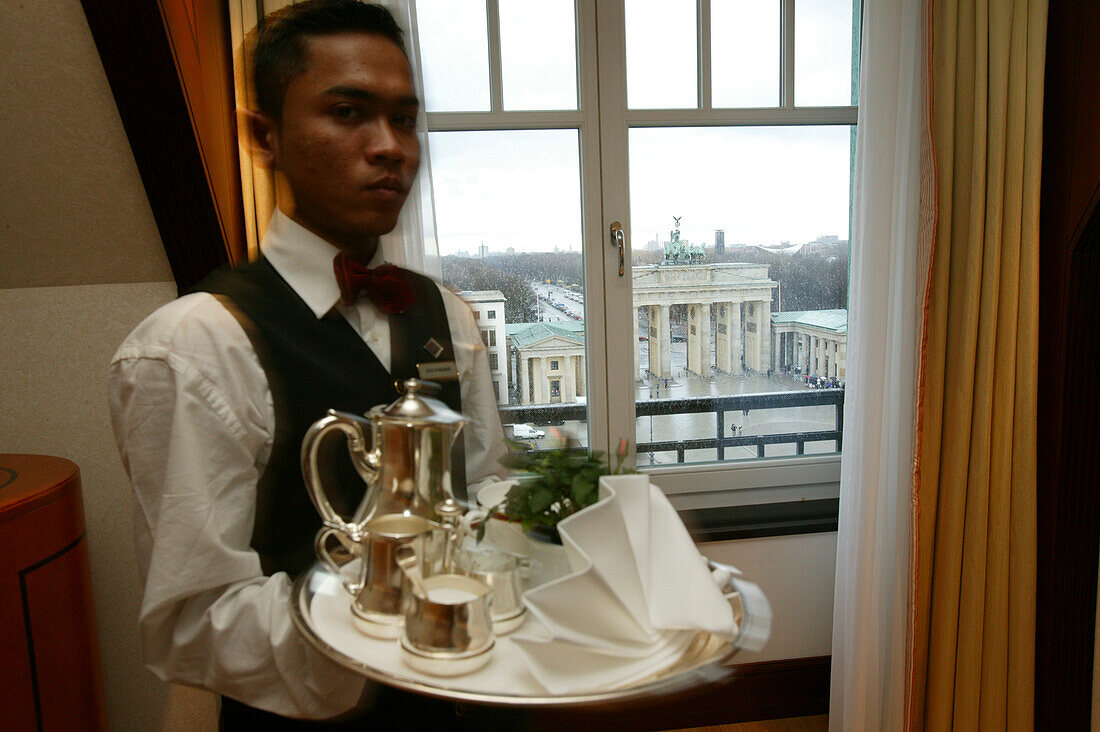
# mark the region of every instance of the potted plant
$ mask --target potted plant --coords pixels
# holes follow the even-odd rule
[[[561,544],[557,528],[559,521],[598,501],[598,484],[600,476],[635,472],[623,467],[628,445],[624,438],[616,452],[615,466],[611,466],[601,452],[590,452],[580,447],[567,447],[548,452],[534,452],[522,444],[510,443],[511,452],[499,461],[511,470],[524,474],[497,505],[490,510],[490,514],[502,515],[521,524],[524,531],[533,539]],[[484,523],[479,529],[479,539],[484,533]]]

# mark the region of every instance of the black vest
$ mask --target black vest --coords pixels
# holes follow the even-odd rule
[[[391,316],[391,373],[387,370],[346,320],[335,309],[319,319],[264,258],[252,264],[216,270],[195,288],[218,296],[243,327],[268,378],[274,404],[276,423],[271,456],[257,487],[256,513],[251,546],[258,552],[265,575],[284,570],[294,577],[315,561],[313,542],[322,522],[307,493],[300,467],[301,442],[307,429],[331,408],[362,415],[375,405],[392,403],[399,395],[395,384],[417,375],[416,363],[455,360],[447,318],[439,287],[428,277],[406,270],[415,293],[416,303],[400,314]],[[337,430],[321,443],[318,463],[326,494],[335,509],[350,518],[366,489],[348,457],[345,438]],[[457,497],[465,498],[464,450],[460,437],[452,454],[452,483]],[[461,411],[459,381],[442,382],[441,400],[456,411]],[[445,350],[436,357],[424,346],[433,338]]]

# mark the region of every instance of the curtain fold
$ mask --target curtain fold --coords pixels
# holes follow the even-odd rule
[[[849,345],[833,629],[830,730],[900,729],[903,721],[906,623],[909,581],[913,428],[916,392],[916,359],[919,318],[917,266],[921,179],[921,0],[905,0],[897,3],[871,3],[864,6],[860,82],[860,109],[856,143],[849,315]]]
[[[910,636],[907,721],[908,729],[1026,729],[1032,726],[1035,610],[1035,443],[1037,376],[1038,215],[1046,0],[989,0],[978,3],[930,0],[930,123],[935,174],[935,219],[921,354],[915,481],[914,580]]]
[[[434,207],[426,117],[422,105],[418,121],[421,150],[421,167],[394,230],[380,239],[384,260],[440,279],[440,262],[434,224]],[[289,193],[276,174],[253,163],[249,150],[250,143],[246,126],[238,123],[239,150],[247,239],[247,259],[255,259],[259,252],[259,243],[278,202],[288,200]],[[247,53],[245,47],[262,16],[295,3],[290,0],[227,0],[234,53],[235,101],[238,111],[252,108],[250,69],[246,67]],[[406,46],[416,88],[423,101],[423,78],[416,24],[415,0],[375,0],[379,4],[387,7],[405,33]]]

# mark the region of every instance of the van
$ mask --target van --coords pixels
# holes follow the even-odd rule
[[[529,439],[545,437],[545,431],[537,429],[528,424],[517,424],[513,426],[513,437],[520,439]]]

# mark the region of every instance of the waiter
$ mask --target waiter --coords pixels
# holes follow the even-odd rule
[[[451,292],[418,274],[385,265],[378,237],[392,230],[419,167],[418,102],[400,30],[387,10],[351,0],[314,0],[266,18],[253,51],[256,109],[246,113],[255,157],[282,177],[293,197],[274,212],[256,263],[213,274],[195,291],[157,310],[127,337],[112,360],[108,377],[114,433],[136,497],[135,535],[144,594],[139,620],[145,664],[160,678],[221,693],[221,728],[297,729],[303,720],[355,719],[356,729],[416,728],[419,723],[456,727],[484,727],[493,710],[467,710],[371,684],[313,650],[293,628],[288,608],[292,580],[312,562],[312,539],[321,522],[304,489],[298,458],[303,432],[329,408],[358,413],[395,399],[394,379],[415,376],[427,364],[444,385],[443,399],[470,417],[460,455],[467,486],[503,477],[498,460],[505,451],[486,354],[470,309]],[[354,506],[362,494],[363,482],[352,478],[345,505]]]

